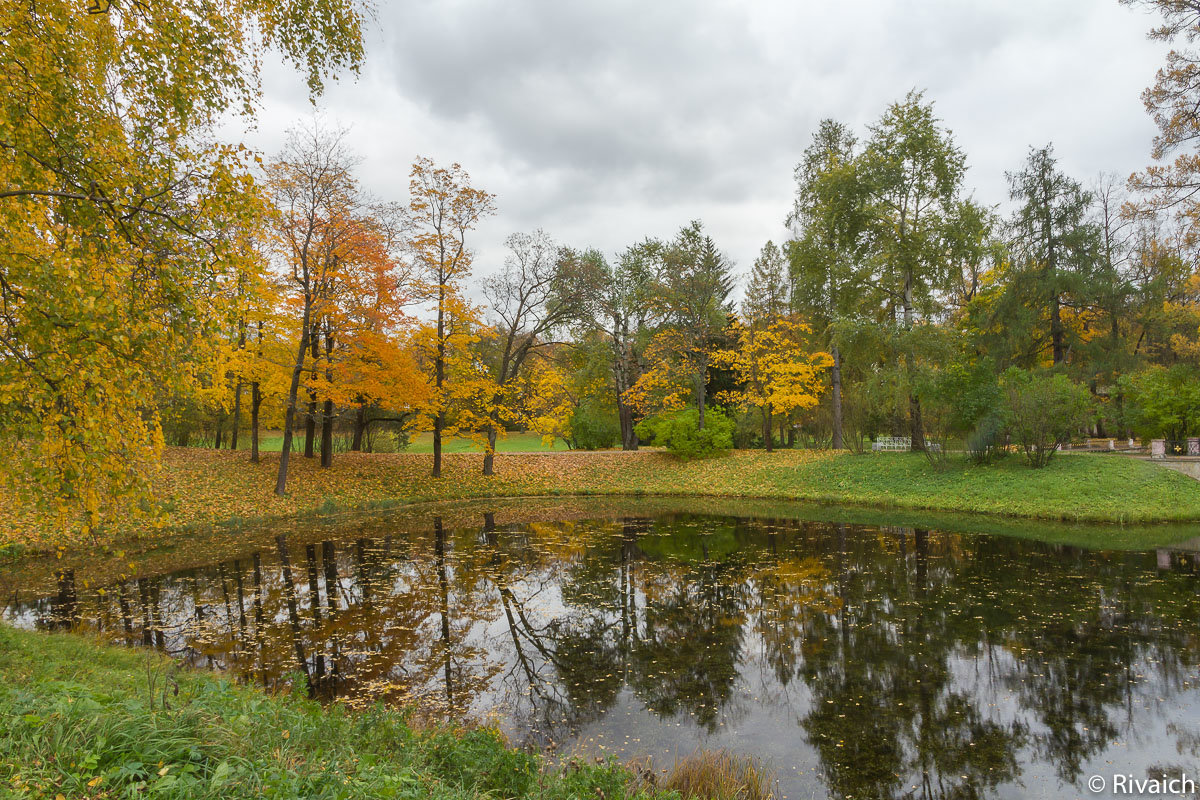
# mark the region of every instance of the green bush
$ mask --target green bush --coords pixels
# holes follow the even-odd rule
[[[702,458],[726,454],[732,447],[735,424],[719,408],[709,407],[705,413],[705,428],[699,430],[697,409],[690,409],[657,415],[644,420],[636,426],[635,431],[639,437],[649,441],[652,445],[664,447],[671,453],[684,459]]]
[[[1173,440],[1182,440],[1200,430],[1200,376],[1194,368],[1182,364],[1167,368],[1157,365],[1122,380],[1122,388],[1130,404],[1130,421],[1138,435],[1147,438],[1162,437]]]
[[[1021,447],[1030,466],[1037,468],[1045,466],[1051,459],[1059,446],[1067,442],[1090,421],[1093,408],[1092,397],[1086,388],[1075,383],[1063,374],[1044,374],[1011,368],[1004,374],[1001,384],[1004,397],[1004,412],[1011,436]]]
[[[614,447],[620,440],[620,428],[615,413],[605,409],[600,403],[584,401],[573,413],[570,420],[571,441],[569,443],[572,449],[587,450],[600,450]]]

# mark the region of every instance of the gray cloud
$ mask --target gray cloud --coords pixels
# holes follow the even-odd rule
[[[865,0],[847,3],[680,0],[586,2],[447,0],[382,1],[362,76],[333,85],[321,103],[331,117],[352,126],[351,144],[364,156],[363,180],[381,198],[405,199],[409,164],[416,154],[464,164],[478,185],[498,194],[499,214],[478,231],[479,273],[489,272],[503,259],[502,242],[508,232],[543,227],[561,241],[614,251],[647,235],[667,236],[690,219],[702,218],[720,245],[746,270],[766,238],[782,239],[792,193],[792,169],[821,117],[839,118],[860,131],[910,88],[924,88],[969,159],[968,184],[983,203],[1005,201],[1004,171],[1017,168],[1028,147],[1053,141],[1064,167],[1085,181],[1103,170],[1124,175],[1146,164],[1153,129],[1138,99],[1163,57],[1164,48],[1144,37],[1155,18],[1108,0],[1015,0],[990,2]],[[301,82],[282,65],[270,63],[264,71],[264,108],[250,142],[273,153],[288,125],[310,111]]]

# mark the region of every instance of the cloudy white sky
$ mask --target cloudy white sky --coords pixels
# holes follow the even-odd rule
[[[1166,48],[1145,38],[1156,17],[1110,0],[774,0],[750,3],[721,0],[505,0],[379,0],[361,76],[332,83],[319,104],[330,119],[351,127],[350,144],[362,158],[361,179],[379,199],[406,201],[409,165],[417,154],[465,166],[478,186],[496,194],[499,213],[476,234],[476,274],[488,274],[503,260],[503,239],[511,232],[542,227],[560,242],[614,252],[647,236],[667,237],[690,219],[699,218],[744,274],[766,239],[783,240],[794,188],[792,170],[821,118],[835,117],[860,132],[909,89],[924,89],[969,160],[967,185],[978,200],[992,205],[1006,200],[1005,171],[1018,167],[1029,146],[1053,142],[1063,167],[1082,181],[1106,171],[1126,175],[1146,164],[1153,128],[1138,97],[1162,62]],[[269,155],[277,152],[288,127],[313,114],[301,79],[282,64],[265,65],[263,109],[247,141]]]

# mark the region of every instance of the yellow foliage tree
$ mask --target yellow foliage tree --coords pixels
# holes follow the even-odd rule
[[[812,332],[808,324],[779,316],[766,324],[756,326],[739,322],[734,325],[737,348],[715,352],[712,363],[731,369],[743,389],[723,392],[722,399],[744,409],[754,408],[761,412],[765,446],[768,452],[773,449],[772,420],[774,414],[787,414],[816,406],[824,389],[825,373],[833,364],[832,356],[825,352],[809,352],[806,341]]]
[[[277,49],[304,71],[315,94],[327,69],[357,65],[362,53],[362,17],[356,0],[333,0],[315,5],[272,0],[249,3],[214,3],[207,0],[91,4],[70,0],[14,0],[0,4],[0,299],[0,431],[7,442],[4,474],[25,498],[57,513],[60,540],[91,533],[107,520],[153,507],[146,488],[164,441],[153,403],[165,384],[183,390],[198,377],[191,365],[217,364],[210,352],[230,325],[232,288],[242,272],[258,268],[239,231],[254,225],[262,210],[246,149],[214,142],[211,129],[232,110],[251,115],[258,96],[257,66],[265,47]]]

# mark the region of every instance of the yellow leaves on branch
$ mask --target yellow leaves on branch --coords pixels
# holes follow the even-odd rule
[[[815,407],[824,389],[825,372],[834,364],[829,353],[808,351],[807,342],[812,330],[806,323],[780,316],[767,323],[736,322],[733,329],[737,344],[736,349],[717,351],[713,356],[713,364],[731,369],[743,389],[724,393],[722,398],[742,408],[768,408],[774,413],[784,414]]]

